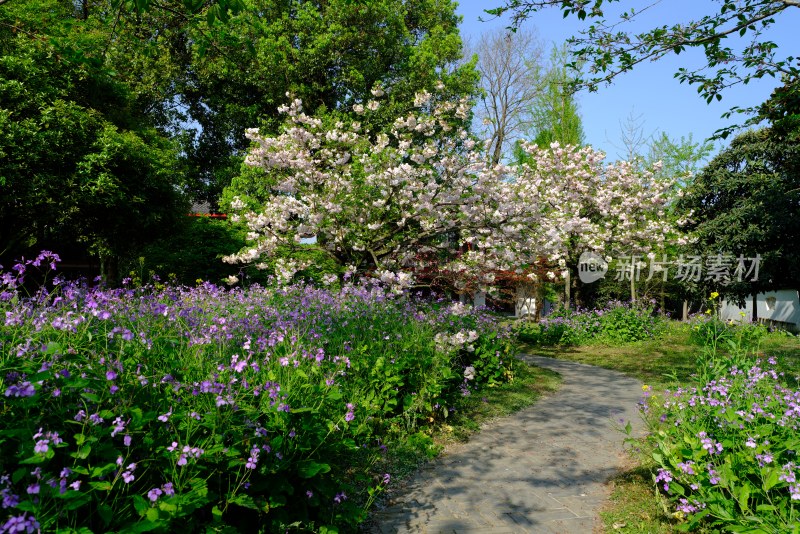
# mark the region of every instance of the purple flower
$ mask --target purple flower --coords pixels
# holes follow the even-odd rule
[[[34,516],[27,517],[27,514],[21,514],[23,515],[10,517],[0,529],[0,532],[12,534],[17,533],[22,533],[24,532],[30,534],[39,531],[40,527],[39,523],[36,521]]]
[[[669,491],[669,482],[673,480],[672,475],[670,471],[660,468],[655,479],[655,483],[664,482],[663,487],[664,491]]]
[[[37,482],[28,486],[26,492],[27,490],[27,493],[32,495],[39,494],[40,490],[40,486]]]
[[[111,437],[113,437],[117,434],[121,432],[125,429],[125,423],[123,422],[121,417],[117,417],[112,424],[114,425],[114,427],[111,433]]]
[[[683,462],[679,463],[677,467],[682,471],[687,474],[691,475],[695,475],[695,473],[693,469],[694,462],[690,461],[686,462]]]
[[[117,377],[118,376],[116,372],[112,370],[110,370],[106,372],[106,379],[109,381],[115,380]]]
[[[24,381],[17,385],[13,385],[8,388],[5,392],[5,396],[8,397],[12,396],[17,397],[29,397],[33,396],[36,392],[35,388],[28,381]]]
[[[157,419],[162,422],[167,422],[172,414],[171,409],[170,411],[166,413],[159,416],[158,417]]]
[[[79,410],[79,412],[74,416],[74,420],[79,422],[83,420],[86,416],[86,412],[83,410]]]
[[[38,440],[34,448],[34,452],[38,454],[44,454],[48,452],[49,448],[49,440],[45,439],[45,440]]]
[[[250,456],[247,461],[245,467],[248,469],[255,469],[257,465],[258,459],[261,450],[257,447],[253,447],[250,452]]]
[[[166,482],[162,487],[163,490],[165,495],[170,496],[174,495],[175,494],[173,486],[174,485],[170,482]]]
[[[354,411],[354,405],[351,403],[347,403],[347,408],[348,410],[345,416],[345,421],[349,422],[353,420],[354,418],[354,414],[353,409]]]
[[[336,494],[333,500],[338,504],[345,500],[347,500],[347,495],[343,492],[341,492]]]
[[[149,491],[147,495],[151,502],[154,502],[158,500],[158,499],[163,493],[162,489],[158,488],[154,488]]]
[[[136,468],[136,464],[132,462],[122,474],[122,477],[125,483],[128,484],[132,482],[135,478],[133,472]]]
[[[12,508],[16,507],[19,503],[19,496],[12,493],[10,489],[6,488],[0,491],[0,496],[2,496],[2,508]]]

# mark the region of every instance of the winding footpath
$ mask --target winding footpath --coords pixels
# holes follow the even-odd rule
[[[567,361],[535,356],[522,356],[523,360],[562,374],[563,382],[558,391],[515,415],[489,423],[467,443],[457,446],[421,470],[414,478],[390,495],[387,506],[373,513],[373,533],[381,534],[411,532],[497,534],[513,533],[586,534],[600,529],[598,510],[608,497],[607,481],[622,468],[625,460],[621,428],[630,420],[636,435],[642,430],[636,406],[642,395],[641,383],[618,372]]]

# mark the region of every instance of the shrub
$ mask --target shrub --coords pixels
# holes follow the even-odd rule
[[[797,480],[800,470],[797,454],[800,449],[800,391],[788,388],[782,374],[776,371],[774,359],[758,360],[753,350],[760,336],[757,329],[747,326],[730,326],[711,318],[693,325],[697,339],[704,339],[704,349],[699,358],[693,384],[655,397],[648,390],[642,406],[649,432],[648,439],[659,468],[653,477],[660,491],[671,503],[682,531],[701,526],[734,532],[800,532],[800,485]]]
[[[159,279],[183,285],[195,285],[197,280],[207,281],[218,284],[234,275],[247,285],[255,283],[266,284],[276,271],[274,260],[262,266],[263,270],[251,266],[225,264],[220,258],[240,251],[246,244],[246,229],[242,226],[223,220],[217,220],[201,217],[187,217],[171,234],[137,251],[137,257],[127,259],[122,271],[139,285],[148,283],[154,275]],[[326,275],[339,274],[341,270],[329,256],[307,245],[299,245],[293,248],[283,247],[278,251],[278,257],[287,260],[292,260],[304,266],[299,270],[297,278],[320,285]]]
[[[227,290],[206,282],[195,288],[167,286],[106,290],[57,279],[30,297],[19,294],[23,275],[52,259],[43,256],[0,275],[0,352],[3,406],[0,412],[0,491],[6,530],[26,525],[46,531],[245,531],[283,531],[288,528],[328,531],[354,529],[391,478],[378,467],[392,438],[424,443],[424,426],[447,415],[459,398],[473,389],[506,379],[510,373],[508,335],[497,333],[491,318],[460,307],[399,298],[374,285],[349,285],[336,292],[300,285],[277,289],[258,288]]]
[[[652,302],[645,305],[612,301],[603,309],[574,311],[563,309],[557,310],[537,324],[523,323],[517,328],[517,334],[520,340],[533,344],[546,345],[575,345],[598,342],[618,344],[634,342],[655,337],[663,330],[664,320],[654,313]]]

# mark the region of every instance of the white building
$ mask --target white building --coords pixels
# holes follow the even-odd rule
[[[800,296],[797,290],[780,290],[757,294],[757,319],[794,332],[800,331]],[[746,299],[744,306],[740,308],[735,302],[721,301],[719,315],[722,320],[738,322],[742,321],[749,322],[753,320],[753,300],[751,296]]]

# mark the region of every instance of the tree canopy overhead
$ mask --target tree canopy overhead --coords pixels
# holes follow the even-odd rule
[[[800,57],[781,55],[777,44],[767,35],[777,18],[794,8],[800,8],[800,0],[723,0],[709,4],[705,14],[697,19],[656,26],[640,32],[627,31],[642,13],[655,9],[661,2],[648,3],[640,10],[621,0],[504,0],[503,5],[486,11],[494,15],[511,14],[514,28],[537,12],[547,9],[561,9],[564,18],[571,17],[586,21],[587,27],[569,41],[574,58],[587,64],[587,75],[576,81],[576,87],[585,87],[592,90],[645,61],[654,61],[671,54],[679,54],[691,48],[702,49],[706,63],[697,68],[682,67],[674,74],[677,79],[697,86],[699,92],[708,102],[721,99],[725,89],[737,84],[743,84],[765,76],[782,77],[787,81],[800,79]],[[621,12],[613,16],[606,15],[610,4],[619,4]],[[745,109],[733,108],[727,115],[734,112],[755,113],[755,107]],[[733,128],[724,128],[718,134],[726,137]]]

